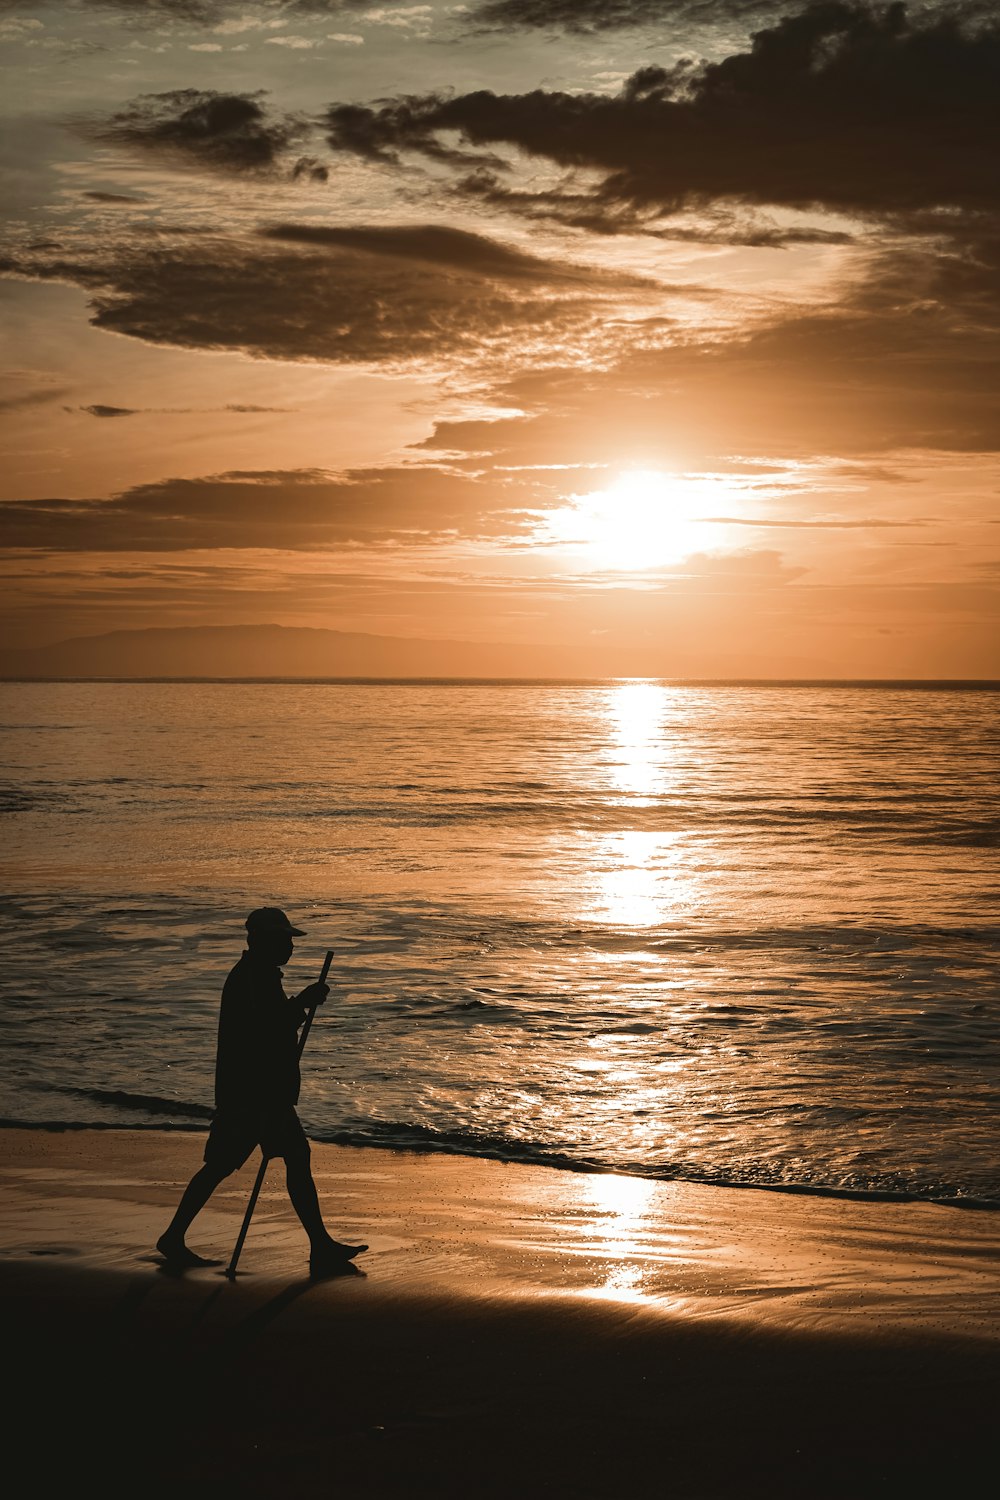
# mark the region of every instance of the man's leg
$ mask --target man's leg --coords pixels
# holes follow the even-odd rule
[[[297,1155],[286,1159],[286,1182],[290,1200],[309,1238],[311,1248],[321,1247],[329,1237],[324,1223],[308,1155]]]
[[[184,1192],[171,1223],[157,1242],[156,1248],[171,1265],[213,1265],[221,1262],[203,1259],[185,1245],[185,1235],[194,1219],[208,1201],[212,1194],[229,1172],[207,1163],[192,1177]]]
[[[334,1239],[325,1226],[311,1169],[311,1153],[309,1143],[293,1110],[290,1119],[284,1122],[282,1129],[287,1188],[292,1205],[309,1238],[310,1244],[310,1267],[314,1274],[336,1269],[367,1249],[367,1245],[346,1245]]]
[[[218,1265],[220,1261],[203,1259],[187,1248],[185,1242],[186,1232],[197,1215],[206,1204],[220,1183],[243,1165],[256,1147],[258,1131],[255,1123],[240,1116],[234,1117],[217,1113],[211,1125],[204,1152],[204,1164],[195,1174],[184,1191],[172,1221],[155,1246],[171,1266]]]

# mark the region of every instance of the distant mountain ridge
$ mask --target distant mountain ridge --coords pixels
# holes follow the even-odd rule
[[[374,677],[488,677],[580,675],[578,650],[397,637],[326,629],[267,625],[159,627],[72,638],[40,647],[0,652],[0,678],[78,679],[83,678]]]
[[[636,645],[612,644],[584,636],[571,646],[534,645],[411,638],[272,624],[219,626],[153,627],[71,638],[38,647],[0,650],[0,680],[167,679],[451,678],[596,680],[611,678],[644,677],[684,681],[814,681],[834,678],[829,662],[790,657],[758,659],[675,643],[668,639]]]

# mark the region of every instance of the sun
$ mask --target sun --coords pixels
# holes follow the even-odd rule
[[[676,563],[705,545],[705,496],[692,482],[657,470],[627,470],[604,490],[570,497],[572,503],[548,514],[550,539],[581,549],[592,564],[611,570],[634,571]]]

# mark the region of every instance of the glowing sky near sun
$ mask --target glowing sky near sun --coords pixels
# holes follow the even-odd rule
[[[0,170],[6,219],[0,256],[3,632],[14,647],[121,629],[267,623],[527,647],[582,674],[813,676],[997,676],[1000,327],[1000,29],[989,11],[849,6],[809,10],[798,4],[480,0],[460,5],[291,0],[263,5],[222,0],[5,0],[0,12],[6,78]]]

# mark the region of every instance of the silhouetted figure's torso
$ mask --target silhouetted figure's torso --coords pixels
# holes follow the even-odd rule
[[[284,994],[280,968],[259,956],[246,951],[230,972],[223,989],[219,1022],[215,1085],[216,1107],[219,1111],[243,1113],[281,1109],[296,1105],[300,1088],[297,1030],[305,1016],[303,1009]]]

